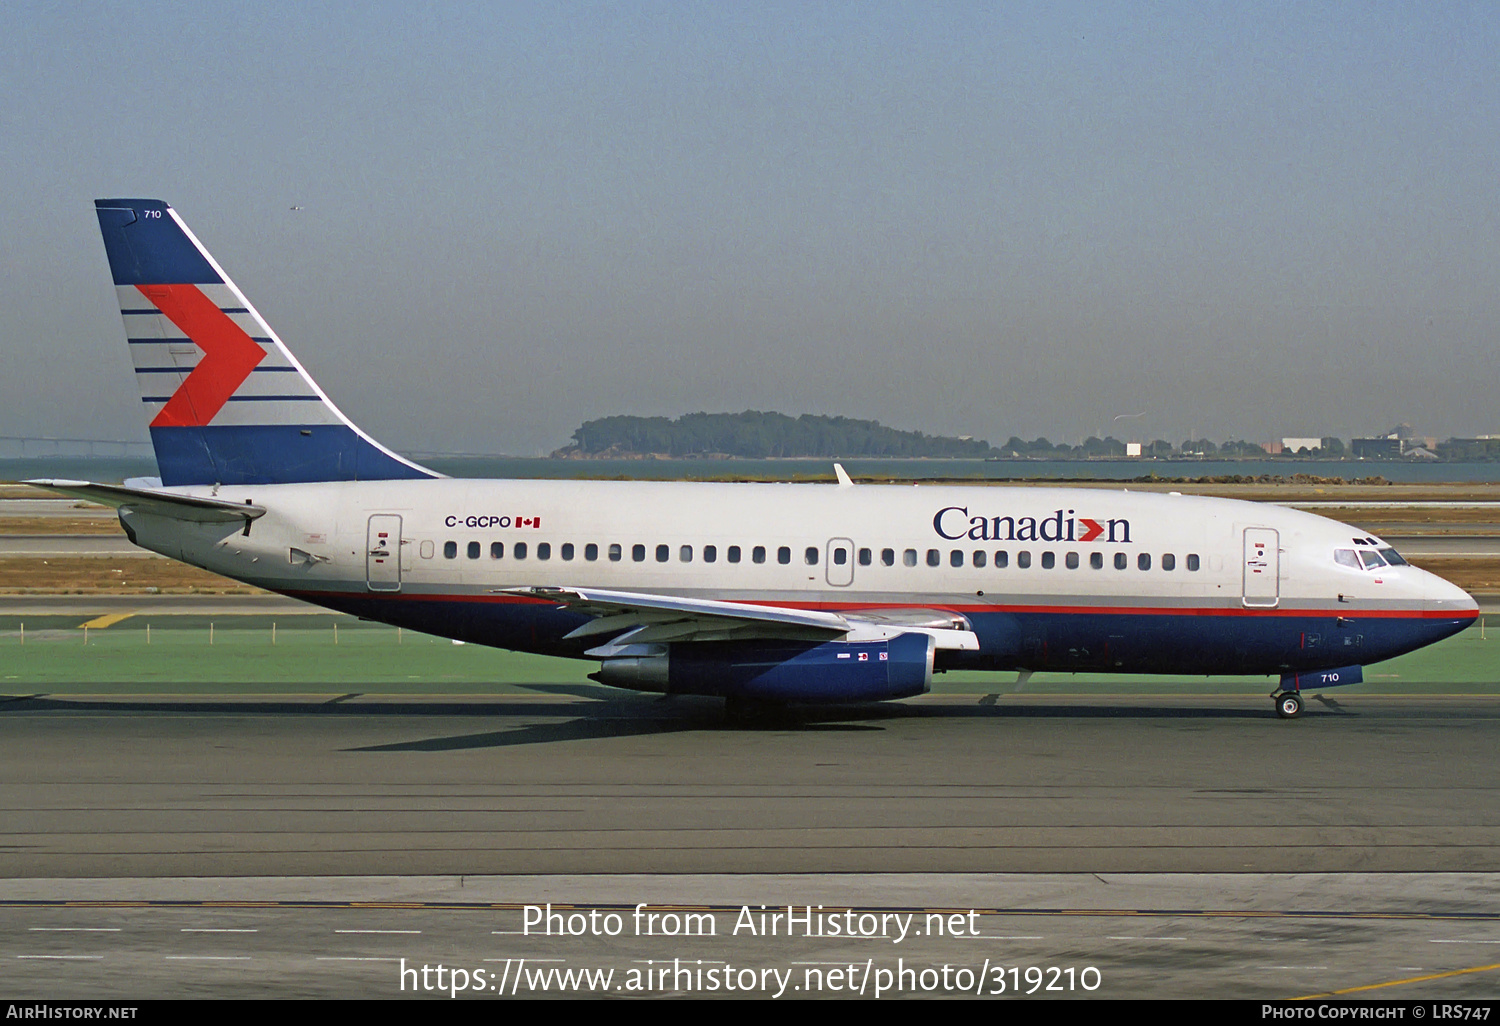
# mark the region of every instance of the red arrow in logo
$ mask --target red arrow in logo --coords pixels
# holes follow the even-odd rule
[[[1078,518],[1077,523],[1080,525],[1087,525],[1087,531],[1077,539],[1082,542],[1091,541],[1100,536],[1104,530],[1103,526],[1093,519],[1085,518]]]
[[[265,351],[193,284],[137,285],[138,289],[177,327],[204,352],[203,356],[151,423],[151,427],[206,426],[266,355]]]

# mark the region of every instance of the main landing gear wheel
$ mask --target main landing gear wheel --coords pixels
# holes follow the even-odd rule
[[[1302,701],[1299,694],[1295,692],[1285,692],[1275,696],[1276,710],[1279,717],[1285,719],[1297,718],[1302,713]]]

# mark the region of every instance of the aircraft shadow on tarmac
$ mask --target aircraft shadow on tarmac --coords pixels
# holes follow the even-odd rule
[[[966,718],[1105,718],[1214,720],[1275,719],[1267,710],[1152,706],[1132,708],[1106,705],[1050,705],[1002,706],[994,703],[940,707],[891,704],[871,704],[833,708],[795,707],[745,720],[729,720],[716,701],[699,699],[657,699],[644,707],[634,703],[628,712],[599,710],[561,722],[532,724],[506,730],[434,738],[348,749],[360,752],[434,752],[701,731],[848,732],[885,731],[882,721]],[[535,713],[537,707],[531,706],[520,712]]]
[[[972,704],[926,704],[874,703],[833,707],[792,707],[744,719],[730,719],[717,699],[695,697],[646,697],[582,685],[531,685],[527,691],[556,697],[557,701],[454,698],[355,701],[362,693],[349,693],[319,702],[272,697],[219,699],[183,698],[74,698],[44,694],[0,696],[0,715],[38,713],[198,714],[224,716],[462,717],[485,718],[511,717],[532,721],[510,728],[345,749],[352,752],[438,752],[702,731],[878,732],[894,721],[990,718],[1027,719],[1075,719],[1274,720],[1274,713],[1249,699],[1242,708],[1156,701],[1141,697],[1094,702],[1037,698],[1008,704],[1002,695],[977,696]],[[1351,715],[1331,700],[1321,709],[1309,708],[1307,715]]]

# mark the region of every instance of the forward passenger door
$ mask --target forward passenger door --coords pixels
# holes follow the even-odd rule
[[[1275,608],[1279,601],[1279,535],[1276,530],[1261,528],[1245,528],[1243,538],[1243,605],[1252,608]]]

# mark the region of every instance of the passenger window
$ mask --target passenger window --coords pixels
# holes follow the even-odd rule
[[[455,559],[457,556],[457,545],[456,541],[447,541],[444,545],[444,558],[449,559]]]
[[[469,559],[478,559],[481,554],[481,544],[477,541],[470,541],[466,547],[466,554]]]
[[[752,561],[756,564],[765,564],[767,555],[765,546],[755,546],[752,550]]]
[[[918,563],[918,555],[916,549],[906,549],[903,553],[903,562],[906,567],[916,567]]]
[[[632,548],[632,560],[636,562],[643,562],[646,558],[646,550],[644,544],[635,544]]]
[[[1080,564],[1079,555],[1077,552],[1071,551],[1065,554],[1065,565],[1067,569],[1078,569]]]
[[[504,555],[504,543],[500,542],[492,542],[490,546],[490,555],[492,559],[501,559]]]
[[[560,554],[562,559],[566,561],[570,561],[574,558],[575,550],[573,543],[563,543],[560,548]]]
[[[1161,569],[1164,571],[1171,571],[1175,570],[1175,554],[1163,554],[1161,557]]]
[[[655,550],[655,558],[657,562],[662,563],[667,562],[669,558],[669,546],[665,544],[658,544]]]
[[[1017,568],[1025,569],[1031,567],[1031,553],[1027,550],[1022,550],[1017,552],[1016,561]]]
[[[926,562],[928,566],[933,567],[939,566],[941,562],[941,556],[939,550],[933,549],[928,549],[926,555]]]
[[[741,549],[738,545],[728,547],[727,552],[727,556],[728,562],[738,564],[741,560]]]
[[[1113,561],[1115,569],[1120,570],[1125,570],[1128,566],[1128,558],[1126,554],[1122,552],[1116,552]]]
[[[435,551],[435,546],[433,540],[422,540],[419,546],[420,557],[424,559],[429,559],[433,558]]]
[[[597,543],[589,543],[585,545],[584,554],[585,561],[597,561],[599,552]]]
[[[997,550],[994,555],[994,566],[997,568],[1006,568],[1008,564],[1008,553],[1004,550]]]
[[[550,559],[551,553],[551,547],[550,543],[538,543],[537,550],[537,558],[540,560],[546,560]]]
[[[706,545],[703,550],[702,554],[704,562],[709,563],[714,563],[717,558],[717,550],[715,545]]]
[[[611,543],[607,549],[609,561],[621,561],[623,554],[622,546],[617,543]]]
[[[972,565],[977,568],[982,568],[986,566],[987,558],[986,552],[982,550],[975,550],[972,554]]]
[[[1090,565],[1092,569],[1098,570],[1103,568],[1103,554],[1099,552],[1094,552],[1090,554]]]
[[[516,560],[524,560],[527,556],[527,543],[523,542],[514,543],[513,550],[513,555]]]
[[[881,551],[881,561],[884,566],[894,566],[895,562],[895,553],[893,549],[886,548]]]
[[[785,546],[780,546],[777,551],[777,555],[778,563],[782,565],[788,565],[791,561],[791,551],[789,547]]]
[[[1041,558],[1041,565],[1043,569],[1052,569],[1055,565],[1055,556],[1053,552],[1049,551],[1043,551]]]
[[[871,549],[867,548],[862,548],[858,550],[858,561],[860,566],[871,566],[873,554]]]
[[[679,561],[686,563],[691,562],[693,558],[693,550],[691,545],[684,545],[680,547],[679,556]]]
[[[848,551],[841,547],[837,547],[833,553],[833,561],[835,565],[842,566],[848,562]]]
[[[1190,572],[1195,572],[1199,570],[1200,564],[1199,556],[1196,554],[1189,554],[1186,558],[1186,569]]]
[[[818,564],[819,558],[819,550],[815,547],[806,547],[804,555],[805,564],[810,566]]]
[[[1151,556],[1147,553],[1139,553],[1137,560],[1137,565],[1139,570],[1146,571],[1150,570],[1151,566]]]
[[[950,550],[950,566],[957,568],[964,566],[964,554],[962,550]]]

